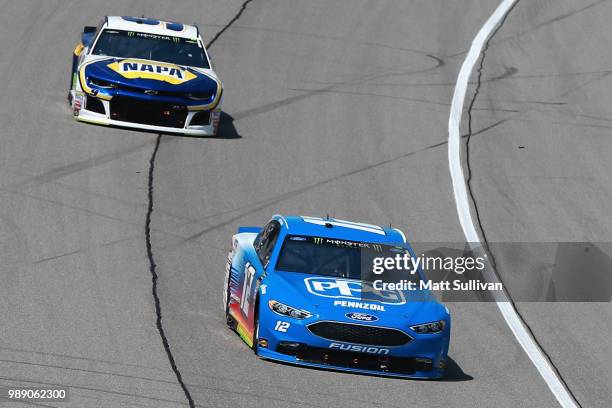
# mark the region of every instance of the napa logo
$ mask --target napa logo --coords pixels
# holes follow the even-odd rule
[[[179,66],[171,64],[154,63],[149,61],[145,61],[132,59],[126,59],[108,64],[109,68],[126,78],[131,79],[150,79],[167,82],[174,85],[178,85],[196,78],[196,75],[185,69]]]
[[[330,298],[337,298],[356,299],[379,302],[385,304],[401,305],[406,303],[405,295],[400,291],[380,290],[375,290],[371,284],[355,280],[342,279],[327,277],[311,277],[304,280],[307,291],[313,295]]]

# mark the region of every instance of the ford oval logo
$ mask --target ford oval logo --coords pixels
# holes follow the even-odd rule
[[[145,90],[144,93],[148,95],[157,95],[158,93],[158,91],[154,90]]]
[[[353,313],[348,313],[344,315],[349,319],[358,321],[373,322],[378,320],[378,317],[365,313],[355,312],[351,312]]]

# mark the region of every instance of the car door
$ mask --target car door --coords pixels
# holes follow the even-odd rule
[[[278,221],[272,220],[262,229],[253,242],[254,250],[250,255],[246,257],[246,261],[240,284],[240,306],[241,312],[246,320],[250,330],[254,329],[255,318],[257,302],[257,293],[261,282],[265,276],[267,267],[271,256],[279,237],[281,226]]]

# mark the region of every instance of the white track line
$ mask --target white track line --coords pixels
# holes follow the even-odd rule
[[[471,214],[466,182],[461,164],[460,133],[460,127],[469,78],[474,67],[488,39],[493,32],[513,6],[516,0],[503,0],[478,33],[473,42],[460,70],[455,88],[451,106],[448,128],[449,129],[448,154],[449,165],[458,216],[466,239],[475,250],[482,250],[482,244]],[[510,329],[562,407],[567,408],[577,408],[578,405],[537,343],[522,321],[505,291],[501,294],[495,292],[494,298],[499,309]],[[490,282],[499,282],[498,276],[493,269],[492,265],[488,265],[484,277]]]

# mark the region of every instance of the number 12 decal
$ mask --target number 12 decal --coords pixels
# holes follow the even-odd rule
[[[290,323],[281,321],[277,321],[275,326],[274,329],[275,330],[281,332],[287,332],[288,328],[290,327]]]
[[[253,280],[256,270],[251,264],[247,262],[245,266],[245,274],[242,291],[241,298],[241,309],[244,315],[248,317],[249,306],[251,299],[250,293],[252,289]]]

